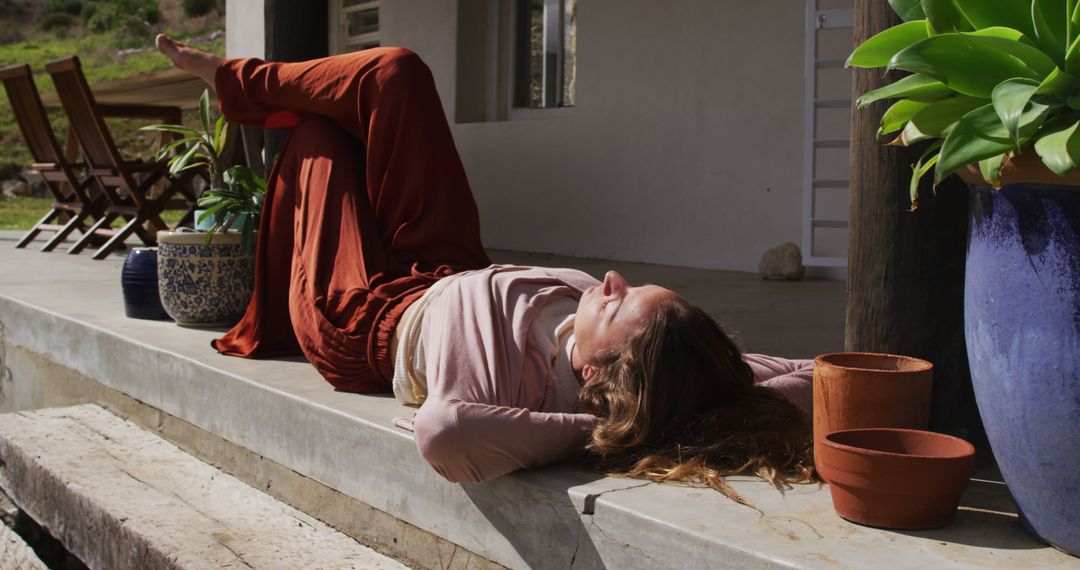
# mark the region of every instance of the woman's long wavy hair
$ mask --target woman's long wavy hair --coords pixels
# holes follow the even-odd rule
[[[750,505],[728,485],[723,477],[748,471],[780,488],[788,484],[815,480],[812,457],[812,436],[809,420],[800,409],[775,390],[755,385],[751,368],[742,359],[740,350],[707,313],[681,299],[662,302],[652,319],[633,337],[626,348],[603,365],[598,379],[583,387],[580,397],[585,410],[601,418],[586,448],[585,463],[611,475],[704,484],[741,503]]]

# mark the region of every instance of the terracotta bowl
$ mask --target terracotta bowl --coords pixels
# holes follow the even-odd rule
[[[927,529],[944,527],[953,520],[960,496],[969,483],[974,461],[974,447],[965,440],[943,434],[913,429],[867,428],[837,431],[827,434],[818,453],[819,460],[827,465],[826,471],[835,510],[841,517],[856,523],[877,527],[897,529]]]

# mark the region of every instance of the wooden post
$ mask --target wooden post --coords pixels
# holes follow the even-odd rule
[[[266,59],[274,61],[303,61],[327,56],[329,52],[329,2],[301,2],[290,0],[265,0],[264,4],[266,53]],[[283,146],[286,136],[283,132],[267,131],[265,135],[265,145],[266,169],[269,170],[274,159]]]
[[[845,336],[845,350],[897,353],[926,358],[935,364],[935,381],[932,408],[932,429],[964,437],[980,448],[980,457],[989,458],[989,450],[974,401],[963,334],[963,286],[967,228],[967,186],[953,178],[934,190],[926,184],[920,188],[919,210],[910,210],[909,181],[918,150],[884,145],[875,136],[881,117],[891,102],[879,102],[865,109],[853,109],[850,166],[848,287]],[[879,32],[900,22],[887,3],[880,0],[855,0],[855,45]],[[885,75],[878,69],[854,69],[853,98],[897,79],[893,74]]]

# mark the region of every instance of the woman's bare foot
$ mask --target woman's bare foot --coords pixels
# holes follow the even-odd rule
[[[188,46],[180,42],[175,41],[163,34],[159,34],[155,39],[155,43],[158,50],[169,58],[176,67],[194,74],[202,79],[213,89],[215,85],[214,81],[216,70],[222,62],[223,58]]]

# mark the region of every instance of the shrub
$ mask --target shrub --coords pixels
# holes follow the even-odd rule
[[[61,37],[66,37],[66,32],[75,22],[74,18],[69,14],[62,12],[48,13],[41,19],[40,26],[42,30],[49,31],[59,34],[65,34]]]
[[[82,5],[81,13],[80,15],[85,26],[96,13],[98,9],[98,4],[95,2],[89,2]]]
[[[91,11],[91,15],[86,21],[86,28],[93,33],[103,33],[111,30],[115,28],[120,18],[120,13],[115,5],[107,4],[99,4]]]
[[[136,30],[132,20],[152,25],[160,23],[161,13],[155,0],[111,0],[83,4],[82,17],[88,29],[94,33],[101,33],[112,30],[117,30],[128,35]]]
[[[201,16],[207,14],[216,8],[217,0],[182,0],[182,6],[185,16],[192,17]]]
[[[45,6],[45,11],[50,14],[57,13],[61,13],[76,16],[80,15],[82,8],[82,0],[49,0]]]

